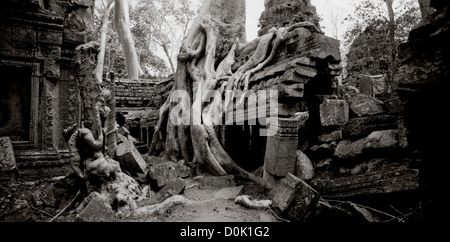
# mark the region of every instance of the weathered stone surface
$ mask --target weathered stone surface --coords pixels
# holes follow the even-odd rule
[[[176,180],[178,176],[175,168],[175,164],[172,162],[167,162],[158,165],[152,166],[149,168],[148,175],[150,179],[154,181],[157,188],[160,188]]]
[[[397,147],[398,142],[398,138],[397,135],[398,131],[396,130],[385,130],[381,131],[376,131],[372,133],[365,139],[364,146],[365,149],[370,148],[376,149],[379,148],[393,148]]]
[[[155,196],[154,201],[156,201],[158,204],[159,203],[172,196],[180,194],[184,191],[186,184],[186,182],[181,178],[177,178],[177,179],[169,183],[160,190]]]
[[[318,29],[320,29],[319,22],[319,18],[316,12],[315,7],[311,4],[310,0],[303,1],[296,0],[288,1],[284,1],[284,4],[280,4],[280,1],[269,0],[264,3],[265,7],[265,11],[261,14],[260,18],[260,22],[261,28],[258,32],[259,36],[266,34],[270,28],[274,27],[278,28],[293,24],[301,19],[301,21],[309,21],[315,24]]]
[[[305,182],[299,178],[289,173],[278,186],[275,191],[273,202],[274,206],[278,207],[283,213],[287,213],[288,216],[296,221],[303,221],[307,216],[310,212],[315,203],[318,200],[319,194]]]
[[[132,142],[128,141],[122,143],[118,145],[116,155],[118,161],[119,161],[122,168],[123,169],[133,174],[139,173],[146,174],[147,170],[147,165],[143,158]]]
[[[189,177],[191,174],[191,169],[185,165],[185,161],[182,160],[178,162],[175,165],[176,172],[178,177],[185,178]]]
[[[368,136],[364,138],[355,141],[349,140],[344,140],[339,143],[335,151],[334,155],[342,159],[349,158],[353,158],[363,153],[366,149],[371,149],[394,148],[397,147],[398,141],[397,134],[398,130],[385,130],[381,131],[377,131],[373,132]]]
[[[0,179],[9,179],[7,180],[15,179],[18,174],[18,171],[15,157],[13,147],[11,141],[9,137],[0,137]]]
[[[361,154],[362,154],[363,150],[365,146],[365,138],[356,141],[348,140],[344,140],[339,143],[335,151],[334,155],[342,159],[349,158],[353,158]]]
[[[281,182],[277,187],[275,190],[275,193],[273,198],[273,202],[274,206],[278,207],[283,213],[286,212],[293,201],[299,185],[302,181],[301,179],[289,173]]]
[[[349,108],[348,103],[344,100],[339,100],[325,99],[323,103],[320,106],[320,116],[321,124],[326,127],[329,126],[338,126],[343,124],[349,120]]]
[[[343,136],[342,131],[343,130],[336,130],[338,131],[334,131],[328,134],[324,134],[318,137],[318,141],[322,143],[327,143],[329,142],[341,140]]]
[[[348,100],[350,109],[359,117],[376,115],[379,114],[384,113],[383,106],[382,108],[383,102],[375,98],[373,98],[363,94],[360,94],[353,97]]]
[[[234,200],[241,192],[244,186],[240,186],[236,187],[233,187],[223,188],[214,194],[214,198],[221,198],[229,200]]]
[[[395,192],[417,190],[419,187],[419,176],[418,178],[419,171],[414,169],[409,169],[405,167],[397,167],[379,171],[366,173],[358,175],[336,178],[325,178],[315,179],[311,182],[311,186],[319,192],[324,198],[339,199],[346,199],[363,195],[380,194],[386,194]]]
[[[300,181],[293,201],[291,204],[287,214],[291,221],[298,222],[303,222],[307,220],[314,211],[315,207],[319,200],[319,193],[313,188],[303,181]]]
[[[265,160],[265,170],[272,175],[277,176],[285,176],[289,173],[295,173],[296,155],[298,138],[294,137],[281,137],[277,134],[276,136],[268,137],[267,142]]]
[[[396,116],[386,115],[378,115],[380,116],[375,116],[356,118],[351,119],[350,121],[343,125],[342,129],[343,139],[363,137],[368,135],[374,131],[394,129],[398,129],[398,119]]]
[[[198,180],[200,189],[207,188],[220,188],[233,187],[235,186],[234,177],[234,176],[229,175],[227,176],[211,176],[199,177],[195,180]]]
[[[113,222],[117,221],[117,219],[110,205],[99,196],[94,196],[94,197],[82,211],[76,216],[75,221],[78,222]]]
[[[296,176],[305,181],[310,180],[314,177],[314,169],[313,165],[311,161],[302,151],[298,150],[297,151],[296,168],[295,172],[295,176]]]

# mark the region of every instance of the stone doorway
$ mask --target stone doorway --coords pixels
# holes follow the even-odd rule
[[[0,95],[0,136],[8,136],[14,142],[21,142],[26,141],[30,142],[32,138],[31,131],[31,115],[32,95],[31,91],[32,79],[32,66],[24,66],[0,65],[0,78],[1,82]]]

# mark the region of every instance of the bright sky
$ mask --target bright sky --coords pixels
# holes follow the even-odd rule
[[[332,26],[331,22],[331,18],[332,12],[339,13],[338,15],[341,21],[349,14],[353,11],[353,7],[351,3],[353,3],[358,0],[311,0],[311,2],[316,8],[318,15],[322,17],[323,21],[320,23],[327,36],[333,36]],[[246,0],[247,6],[247,39],[248,41],[252,40],[257,37],[258,25],[258,21],[261,14],[264,9],[264,0]],[[341,26],[339,30],[341,36],[345,30],[346,26]]]

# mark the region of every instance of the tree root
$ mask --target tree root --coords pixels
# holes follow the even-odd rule
[[[186,197],[179,195],[178,195],[170,197],[163,202],[158,204],[153,205],[139,208],[133,212],[134,213],[130,216],[137,218],[142,217],[150,217],[161,214],[165,213],[168,210],[175,206],[180,205],[188,205],[193,203],[194,202],[190,200],[185,198]]]

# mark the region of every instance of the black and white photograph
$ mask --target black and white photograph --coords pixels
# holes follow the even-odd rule
[[[427,224],[447,219],[440,206],[448,190],[442,181],[447,176],[444,164],[448,162],[448,107],[450,39],[450,2],[445,0],[0,0],[0,229],[17,224],[46,224],[46,230],[57,224],[142,224],[153,234],[165,230],[169,240],[259,239],[282,240],[281,236],[305,234],[308,227],[319,227],[323,224]],[[105,226],[106,230],[113,233],[117,228]],[[327,233],[323,227],[313,234]]]

